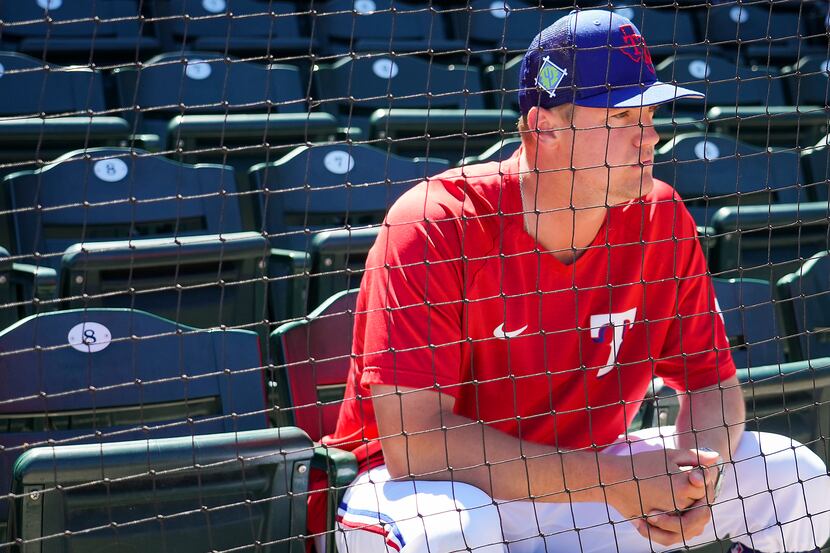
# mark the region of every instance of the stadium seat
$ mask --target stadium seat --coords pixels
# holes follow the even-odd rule
[[[510,110],[486,109],[480,75],[476,69],[459,65],[443,65],[413,57],[384,57],[344,58],[331,65],[315,67],[314,80],[322,108],[337,115],[343,125],[360,128],[372,140],[392,148],[394,152],[414,156],[457,158],[465,152],[488,145],[500,137],[504,126],[514,128],[519,114]]]
[[[325,139],[336,133],[336,122],[332,116],[324,113],[308,113],[306,105],[306,86],[302,85],[299,69],[289,65],[253,63],[214,53],[200,52],[175,52],[156,56],[139,67],[124,67],[113,71],[119,98],[119,109],[131,115],[134,106],[140,106],[136,126],[144,133],[158,135],[161,143],[172,149],[180,148],[192,156],[225,162],[228,156],[239,155],[261,158],[266,155],[271,144],[294,144],[316,139]]]
[[[117,444],[69,445],[36,448],[23,454],[14,471],[14,492],[19,495],[11,522],[11,539],[22,541],[22,549],[37,549],[44,552],[71,551],[78,553],[109,551],[176,551],[187,552],[255,550],[264,553],[304,553],[305,547],[306,501],[310,470],[316,453],[309,438],[297,428],[276,428],[193,437],[130,441]]]
[[[807,180],[812,199],[815,201],[822,201],[827,202],[830,195],[830,148],[827,147],[830,142],[830,135],[826,135],[810,148],[805,148],[802,153],[802,162]]]
[[[0,168],[0,175],[36,165],[37,160],[51,160],[69,149],[115,144],[129,137],[131,129],[128,123],[120,117],[105,115],[104,83],[101,73],[87,68],[65,67],[45,63],[29,56],[12,52],[0,52],[0,126],[0,164],[9,164]],[[6,9],[11,3],[2,3],[0,9]]]
[[[384,53],[389,55],[411,53],[427,55],[462,54],[465,48],[464,40],[449,40],[445,27],[443,15],[431,2],[409,3],[394,0],[330,0],[314,4],[315,11],[313,36],[321,46],[320,55],[334,57],[357,53]]]
[[[19,263],[15,263],[13,258],[5,248],[0,247],[0,330],[15,323],[22,318],[40,311],[48,311],[54,306],[49,303],[55,297],[57,282],[57,275],[54,269]]]
[[[700,130],[719,131],[733,135],[739,140],[767,147],[777,145],[791,148],[804,141],[806,134],[804,127],[811,125],[819,125],[817,113],[810,118],[787,103],[784,94],[782,77],[771,70],[751,68],[711,52],[706,56],[685,54],[668,58],[656,67],[658,78],[666,82],[675,82],[680,86],[700,91],[706,95],[705,100],[679,100],[666,109],[681,126],[678,132],[685,131],[689,124],[697,123],[705,126]]]
[[[713,215],[720,207],[731,205],[779,204],[805,202],[810,199],[806,190],[802,189],[805,179],[801,173],[798,154],[784,150],[769,150],[736,141],[731,137],[716,133],[691,133],[678,136],[661,147],[655,153],[653,171],[655,177],[672,184],[684,201],[698,224],[702,226],[710,226]]]
[[[797,144],[809,146],[828,133],[828,123],[827,110],[830,105],[828,93],[828,55],[820,50],[818,53],[804,55],[793,65],[786,67],[782,70],[782,80],[789,98],[789,103],[794,106],[800,116],[796,123],[796,129],[802,137]]]
[[[60,272],[60,293],[65,306],[139,307],[194,326],[257,324],[265,319],[262,278],[268,253],[267,240],[259,233],[243,232],[233,170],[227,166],[211,165],[189,166],[137,150],[117,149],[94,149],[71,152],[42,169],[8,175],[3,182],[9,193],[15,232],[15,252],[22,260],[50,267]]]
[[[354,313],[358,289],[352,289],[334,294],[302,320],[287,323],[277,328],[271,335],[271,349],[274,363],[277,367],[276,382],[281,395],[278,404],[286,407],[286,415],[290,423],[301,428],[315,440],[334,431],[345,388],[350,359]]]
[[[697,11],[699,26],[704,38],[709,44],[723,50],[731,50],[746,57],[749,61],[763,65],[782,66],[794,63],[802,47],[801,40],[806,34],[803,22],[805,15],[798,9],[794,9],[782,2],[756,3],[746,3],[734,0],[718,0],[704,10]]]
[[[303,35],[307,13],[301,12],[294,3],[282,1],[234,0],[156,0],[152,2],[154,16],[161,18],[158,23],[166,51],[201,51],[243,53],[266,56],[272,59],[307,53],[317,48],[307,36]]]
[[[830,357],[830,251],[823,251],[812,256],[797,270],[781,278],[777,284],[778,292],[785,315],[785,324],[795,358],[805,360],[821,357]]]
[[[449,167],[445,160],[406,159],[369,146],[322,145],[298,148],[276,162],[252,167],[249,174],[252,189],[259,191],[263,203],[262,229],[267,232],[272,245],[270,270],[272,307],[279,310],[281,302],[285,302],[287,311],[277,312],[274,320],[279,320],[278,315],[301,316],[307,313],[307,306],[313,306],[329,296],[319,294],[318,290],[332,291],[333,282],[342,282],[344,275],[336,265],[330,264],[326,267],[312,264],[309,252],[315,251],[318,236],[324,231],[344,229],[347,234],[381,223],[387,210],[402,193],[420,181]],[[362,247],[354,252],[355,256],[365,255]],[[357,246],[347,239],[345,247]],[[344,250],[339,246],[331,251]],[[343,252],[347,258],[351,252]],[[320,269],[324,274],[315,274]]]
[[[88,64],[93,60],[97,63],[117,61],[135,61],[158,51],[159,42],[153,31],[153,26],[145,23],[140,10],[141,1],[135,0],[15,0],[0,3],[0,21],[4,22],[0,45],[1,49],[11,49],[47,60]]]
[[[273,396],[272,405],[286,406],[282,412],[290,423],[303,429],[315,440],[334,432],[340,405],[343,400],[350,360],[354,314],[358,290],[352,289],[334,294],[304,318],[278,327],[271,335],[272,363],[277,368],[274,376],[277,394]],[[328,476],[329,493],[327,530],[334,530],[334,514],[346,487],[356,475],[357,469],[352,454],[329,447],[319,447],[326,455],[317,458],[326,461],[325,465],[318,463],[317,468],[326,472]],[[332,531],[327,536],[327,553],[336,553]]]
[[[714,279],[713,283],[720,313],[727,331],[731,353],[736,365],[741,368],[779,364],[785,361],[784,350],[784,335],[778,323],[772,288],[769,281],[754,279]]]
[[[793,204],[730,206],[721,208],[711,217],[710,224],[715,240],[709,251],[709,266],[714,276],[728,277],[732,276],[761,278],[775,282],[784,275],[797,269],[802,262],[818,251],[830,250],[830,214],[827,201]]]
[[[746,404],[748,430],[771,432],[787,435],[807,445],[823,458],[827,458],[825,438],[830,417],[830,357],[815,359],[809,362],[794,361],[786,362],[783,354],[786,340],[778,321],[772,287],[768,281],[749,279],[713,279],[718,302],[716,307],[723,317],[732,354],[738,369],[738,377]],[[678,410],[678,393],[658,383],[654,401],[656,415],[653,421],[662,425],[673,424]]]
[[[480,163],[490,162],[494,161],[497,162],[505,160],[511,157],[516,150],[521,146],[521,137],[515,137],[502,140],[493,145],[477,156],[472,156],[459,161],[458,166]]]
[[[122,309],[80,309],[33,315],[0,332],[0,368],[5,376],[0,383],[1,494],[7,493],[14,460],[28,448],[49,443],[94,443],[98,448],[103,442],[250,430],[267,426],[263,372],[256,333],[241,330],[203,331],[181,325],[141,311]]]
[[[494,2],[490,0],[474,0],[467,3],[466,9],[453,10],[452,18],[455,35],[466,40],[473,56],[480,59],[498,61],[517,55],[523,54],[538,33],[567,12],[561,9],[542,8],[540,3],[523,0],[511,0],[507,2]]]

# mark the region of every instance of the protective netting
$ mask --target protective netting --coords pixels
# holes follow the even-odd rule
[[[823,546],[830,530],[826,468],[830,380],[829,7],[826,1],[500,1],[0,0],[0,390],[0,548],[24,552],[151,551],[303,551],[310,546],[347,551],[652,551],[737,542],[760,551],[804,551]],[[546,58],[530,77],[522,76],[522,58],[536,35],[576,9],[620,34],[621,45],[604,45],[668,83],[705,93],[705,99],[682,98],[652,109],[541,110],[557,95],[577,94],[579,72],[599,71],[612,92],[618,62],[604,69]],[[712,481],[688,502],[690,449],[718,446],[724,481],[716,507]],[[519,90],[531,86],[541,92],[530,113],[519,104]],[[458,168],[426,187],[424,179]]]

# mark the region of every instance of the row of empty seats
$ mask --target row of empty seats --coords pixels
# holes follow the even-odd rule
[[[21,0],[0,5],[0,20],[5,21],[0,47],[53,58],[73,58],[79,61],[117,59],[136,60],[159,51],[188,48],[244,53],[267,53],[276,57],[309,56],[335,56],[350,52],[412,52],[461,56],[470,54],[482,56],[524,51],[536,33],[573,8],[614,8],[637,24],[657,56],[671,51],[708,46],[739,50],[746,58],[766,63],[772,58],[792,61],[806,42],[822,47],[826,4],[787,1],[766,3],[718,2],[714,4],[684,0],[679,6],[665,3],[645,6],[638,2],[609,3],[605,0],[585,0],[536,2],[529,0],[475,0],[467,2],[403,2],[395,0],[331,0],[313,3],[257,0],[123,0],[100,2],[93,0]]]
[[[410,156],[457,157],[478,152],[502,137],[515,136],[519,59],[478,71],[474,65],[443,65],[409,57],[344,58],[331,65],[315,65],[309,81],[296,66],[236,60],[215,53],[193,52],[160,55],[140,67],[124,67],[106,74],[93,70],[48,65],[18,53],[0,53],[0,94],[7,99],[0,108],[0,173],[27,167],[72,148],[130,144],[152,150],[176,151],[190,159],[217,161],[267,159],[274,147],[338,138],[374,142]],[[781,75],[738,66],[723,57],[684,55],[668,59],[657,68],[659,77],[707,93],[706,101],[679,101],[663,110],[655,124],[665,139],[683,132],[719,130],[737,136],[740,140],[765,146],[808,147],[827,132],[828,58],[807,55]]]

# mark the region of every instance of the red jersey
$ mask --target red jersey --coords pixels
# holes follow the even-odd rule
[[[519,150],[510,160],[452,169],[412,188],[394,204],[368,257],[357,303],[351,369],[336,431],[322,442],[355,452],[363,470],[383,462],[370,392],[371,384],[437,389],[456,398],[454,412],[523,439],[564,449],[607,446],[629,426],[653,377],[660,376],[675,390],[693,390],[718,383],[736,373],[693,220],[671,186],[656,180],[652,191],[640,199],[608,209],[606,219],[588,250],[575,262],[566,266],[545,250],[525,231],[518,177]]]

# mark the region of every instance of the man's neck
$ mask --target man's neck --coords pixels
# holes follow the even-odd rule
[[[537,190],[537,175],[524,169],[522,174],[520,190],[524,212],[525,229],[541,248],[551,253],[562,263],[570,264],[576,261],[594,241],[606,218],[607,208],[603,206],[589,209],[582,208],[577,209],[572,206],[570,195],[571,186],[569,182],[557,182],[555,175],[547,175],[541,192]],[[570,173],[561,173],[569,179]]]

